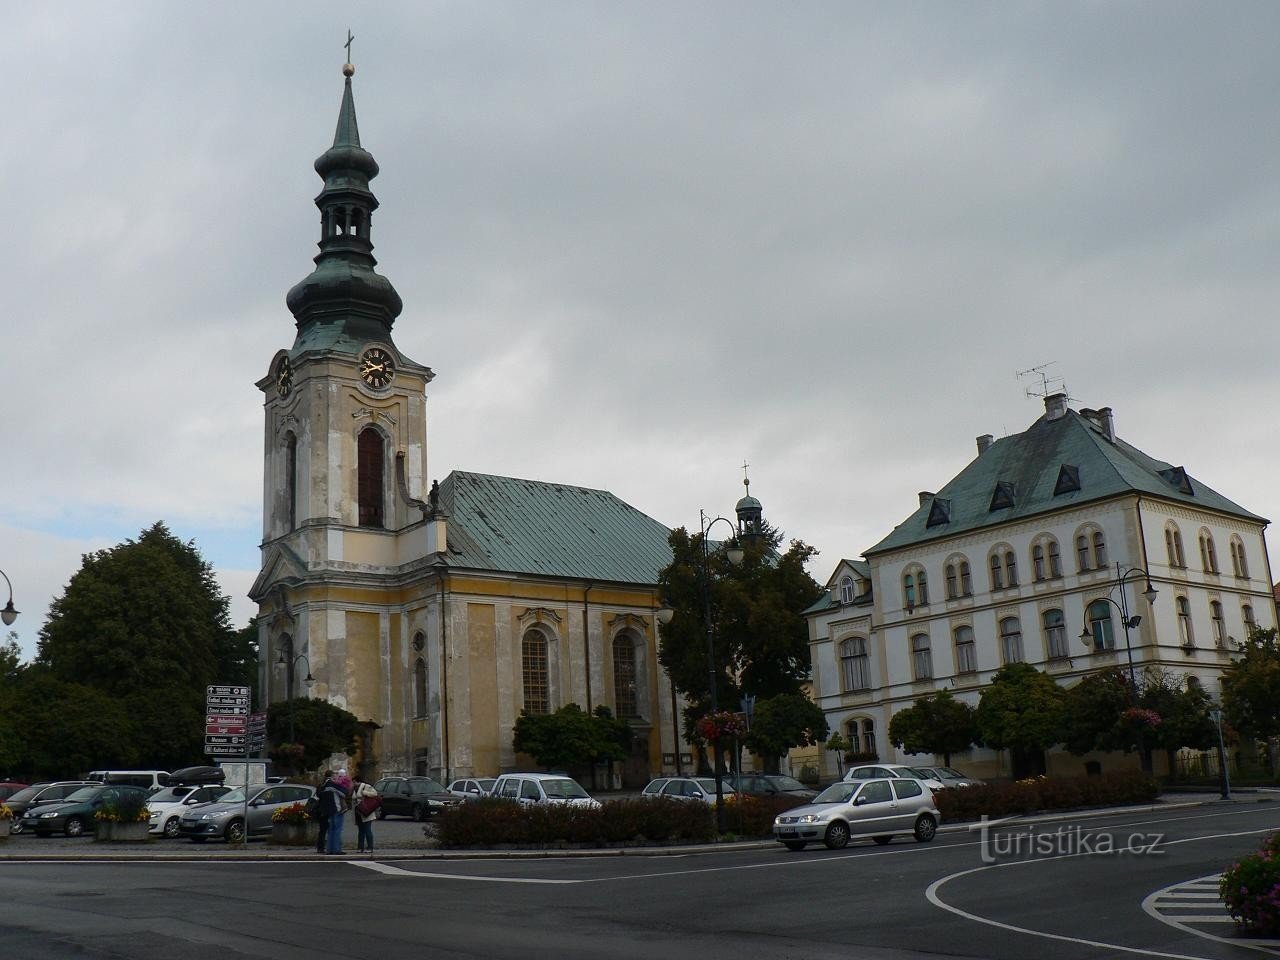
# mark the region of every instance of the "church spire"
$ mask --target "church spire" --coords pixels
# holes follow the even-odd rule
[[[290,290],[286,301],[299,327],[295,348],[333,348],[357,351],[370,340],[389,340],[392,325],[402,308],[402,301],[389,280],[375,272],[376,261],[372,255],[371,216],[379,205],[368,184],[380,171],[372,155],[361,147],[352,88],[353,64],[343,66],[345,82],[333,144],[313,165],[325,183],[315,202],[321,213],[322,233],[314,272]]]

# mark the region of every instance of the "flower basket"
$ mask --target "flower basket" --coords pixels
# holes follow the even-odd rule
[[[109,842],[146,842],[149,838],[149,821],[117,821],[101,819],[97,821],[95,832],[95,840]]]
[[[4,840],[9,838],[11,834],[11,829],[13,821],[11,818],[0,819],[0,840]]]

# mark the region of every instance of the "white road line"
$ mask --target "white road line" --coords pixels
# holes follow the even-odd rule
[[[543,885],[571,885],[586,882],[578,879],[555,879],[473,876],[457,874],[411,871],[385,863],[373,861],[346,861],[351,865],[390,876],[502,883],[513,883]]]
[[[1212,915],[1191,915],[1166,913],[1163,898],[1171,891],[1200,888],[1212,885],[1215,890],[1221,874],[1198,878],[1152,892],[1143,900],[1142,907],[1146,913],[1162,923],[1198,937],[1279,957],[1280,951],[1276,950],[1275,943],[1237,937],[1222,937],[1189,924],[1234,924],[1234,920],[1225,912]]]

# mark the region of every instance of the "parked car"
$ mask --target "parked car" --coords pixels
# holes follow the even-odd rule
[[[724,779],[725,791],[765,796],[793,797],[799,800],[809,800],[817,797],[818,791],[805,785],[796,779],[785,775],[750,773],[752,774],[727,775]]]
[[[157,770],[104,770],[90,772],[84,779],[105,784],[118,784],[138,786],[152,792],[169,783],[170,775],[167,771]]]
[[[707,777],[677,777],[673,778],[662,778],[651,782],[642,792],[642,796],[656,796],[684,801],[698,801],[714,805],[716,797],[715,779]],[[730,792],[729,787],[722,787],[722,793]],[[655,784],[659,785],[656,790],[649,790]]]
[[[3,802],[14,794],[27,787],[28,784],[10,781],[0,782],[0,802]]]
[[[25,811],[22,818],[22,832],[44,837],[56,833],[62,833],[69,837],[75,837],[94,832],[96,828],[95,814],[107,804],[132,795],[144,802],[148,794],[146,789],[130,785],[106,785],[98,783],[81,787],[59,801],[35,804]]]
[[[179,833],[197,843],[219,838],[237,843],[254,836],[270,835],[272,828],[272,816],[277,809],[295,803],[303,803],[317,792],[313,786],[294,784],[253,784],[247,788],[237,787],[212,802],[194,805],[185,809],[180,818]]]
[[[641,792],[641,796],[657,796],[661,793],[662,787],[672,778],[654,778],[646,785]]]
[[[389,816],[405,816],[417,821],[424,821],[453,805],[463,802],[463,798],[452,793],[435,780],[427,777],[386,777],[373,784],[383,802],[376,813],[379,820]]]
[[[448,788],[449,793],[464,799],[477,799],[488,796],[496,780],[495,778],[480,778],[476,779],[462,779],[453,781]]]
[[[896,764],[874,764],[854,767],[847,771],[843,779],[847,781],[874,779],[909,778],[919,780],[931,790],[941,789],[943,784],[923,769],[911,766]]]
[[[773,830],[776,839],[791,850],[801,850],[810,842],[822,842],[830,849],[842,849],[854,837],[870,836],[877,844],[888,844],[895,835],[912,834],[918,842],[931,842],[942,819],[931,792],[918,778],[877,778],[837,782],[822,792],[812,803],[789,810],[775,818]]]
[[[27,787],[10,796],[5,802],[14,815],[10,831],[20,833],[23,828],[22,816],[34,805],[60,801],[84,786],[99,786],[88,781],[71,781],[41,782]]]
[[[544,803],[561,804],[598,808],[602,805],[593,798],[573,779],[561,774],[533,773],[502,774],[495,783],[491,796],[515,801],[523,805]]]
[[[201,765],[176,770],[168,775],[168,785],[176,786],[181,785],[222,785],[226,778],[225,772],[220,766],[206,765]]]
[[[163,788],[150,796],[147,802],[150,813],[149,833],[160,834],[171,839],[180,836],[180,821],[182,814],[195,805],[218,800],[234,788],[221,785],[182,785]]]
[[[945,766],[941,767],[915,767],[922,773],[928,774],[944,787],[956,787],[976,785],[984,785],[985,781],[975,777],[968,776],[953,768]]]

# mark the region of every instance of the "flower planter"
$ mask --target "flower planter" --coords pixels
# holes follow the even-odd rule
[[[149,839],[149,822],[131,822],[99,821],[96,825],[94,838],[98,841],[106,841],[143,842]]]
[[[0,840],[5,840],[10,838],[13,820],[9,819],[0,819]]]
[[[272,823],[271,841],[278,844],[296,846],[310,845],[314,847],[318,836],[318,826],[313,822],[299,824],[295,823]]]

